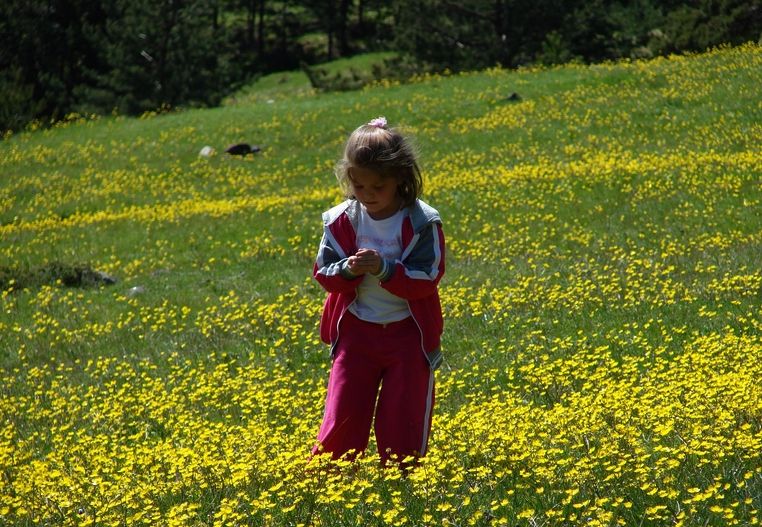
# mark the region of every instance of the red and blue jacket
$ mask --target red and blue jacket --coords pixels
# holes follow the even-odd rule
[[[421,334],[421,348],[432,370],[438,368],[442,361],[440,346],[443,323],[442,311],[438,291],[438,284],[445,271],[445,244],[439,213],[421,200],[417,200],[413,205],[405,209],[401,235],[403,250],[401,257],[397,261],[385,260],[380,273],[376,275],[382,288],[407,301],[412,316]],[[315,278],[328,293],[325,303],[320,325],[321,340],[330,345],[332,354],[339,337],[341,321],[348,308],[356,299],[356,290],[364,276],[354,276],[347,270],[347,258],[357,253],[356,234],[361,204],[356,200],[350,199],[323,213],[324,230],[313,272]]]

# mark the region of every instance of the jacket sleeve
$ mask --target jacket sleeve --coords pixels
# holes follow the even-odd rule
[[[347,268],[347,257],[343,252],[331,235],[328,226],[325,226],[313,271],[313,276],[327,292],[346,292],[354,290],[362,280],[363,276],[355,276],[350,273]]]
[[[404,259],[395,262],[385,261],[381,272],[377,275],[380,280],[381,287],[401,298],[408,300],[413,300],[435,294],[439,282],[445,271],[445,243],[441,223],[430,223],[417,235],[412,249]]]

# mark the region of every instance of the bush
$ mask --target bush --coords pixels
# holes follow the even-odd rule
[[[33,95],[34,86],[24,83],[20,68],[14,68],[0,72],[0,92],[2,96],[0,100],[0,132],[7,130],[17,130],[37,117],[42,109],[40,103],[35,103]]]

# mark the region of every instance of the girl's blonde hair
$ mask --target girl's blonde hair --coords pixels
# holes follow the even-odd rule
[[[410,139],[402,135],[398,130],[388,127],[385,118],[380,117],[356,129],[347,140],[343,156],[336,166],[335,174],[342,189],[348,198],[355,198],[351,189],[350,172],[353,167],[371,169],[383,177],[394,177],[398,179],[397,191],[406,207],[413,204],[423,191],[423,183],[415,149]]]

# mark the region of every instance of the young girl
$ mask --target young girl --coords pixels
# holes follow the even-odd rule
[[[332,366],[328,386],[324,417],[313,453],[330,452],[334,459],[363,452],[368,443],[371,424],[375,413],[375,434],[379,453],[384,464],[391,458],[421,457],[426,454],[434,400],[434,371],[443,360],[439,349],[443,323],[437,286],[445,270],[445,246],[439,213],[419,199],[422,189],[422,179],[412,145],[381,116],[356,129],[348,139],[343,156],[336,169],[337,178],[348,199],[323,214],[324,229],[314,269],[314,276],[328,293],[321,321],[320,331],[322,340],[331,345]]]

